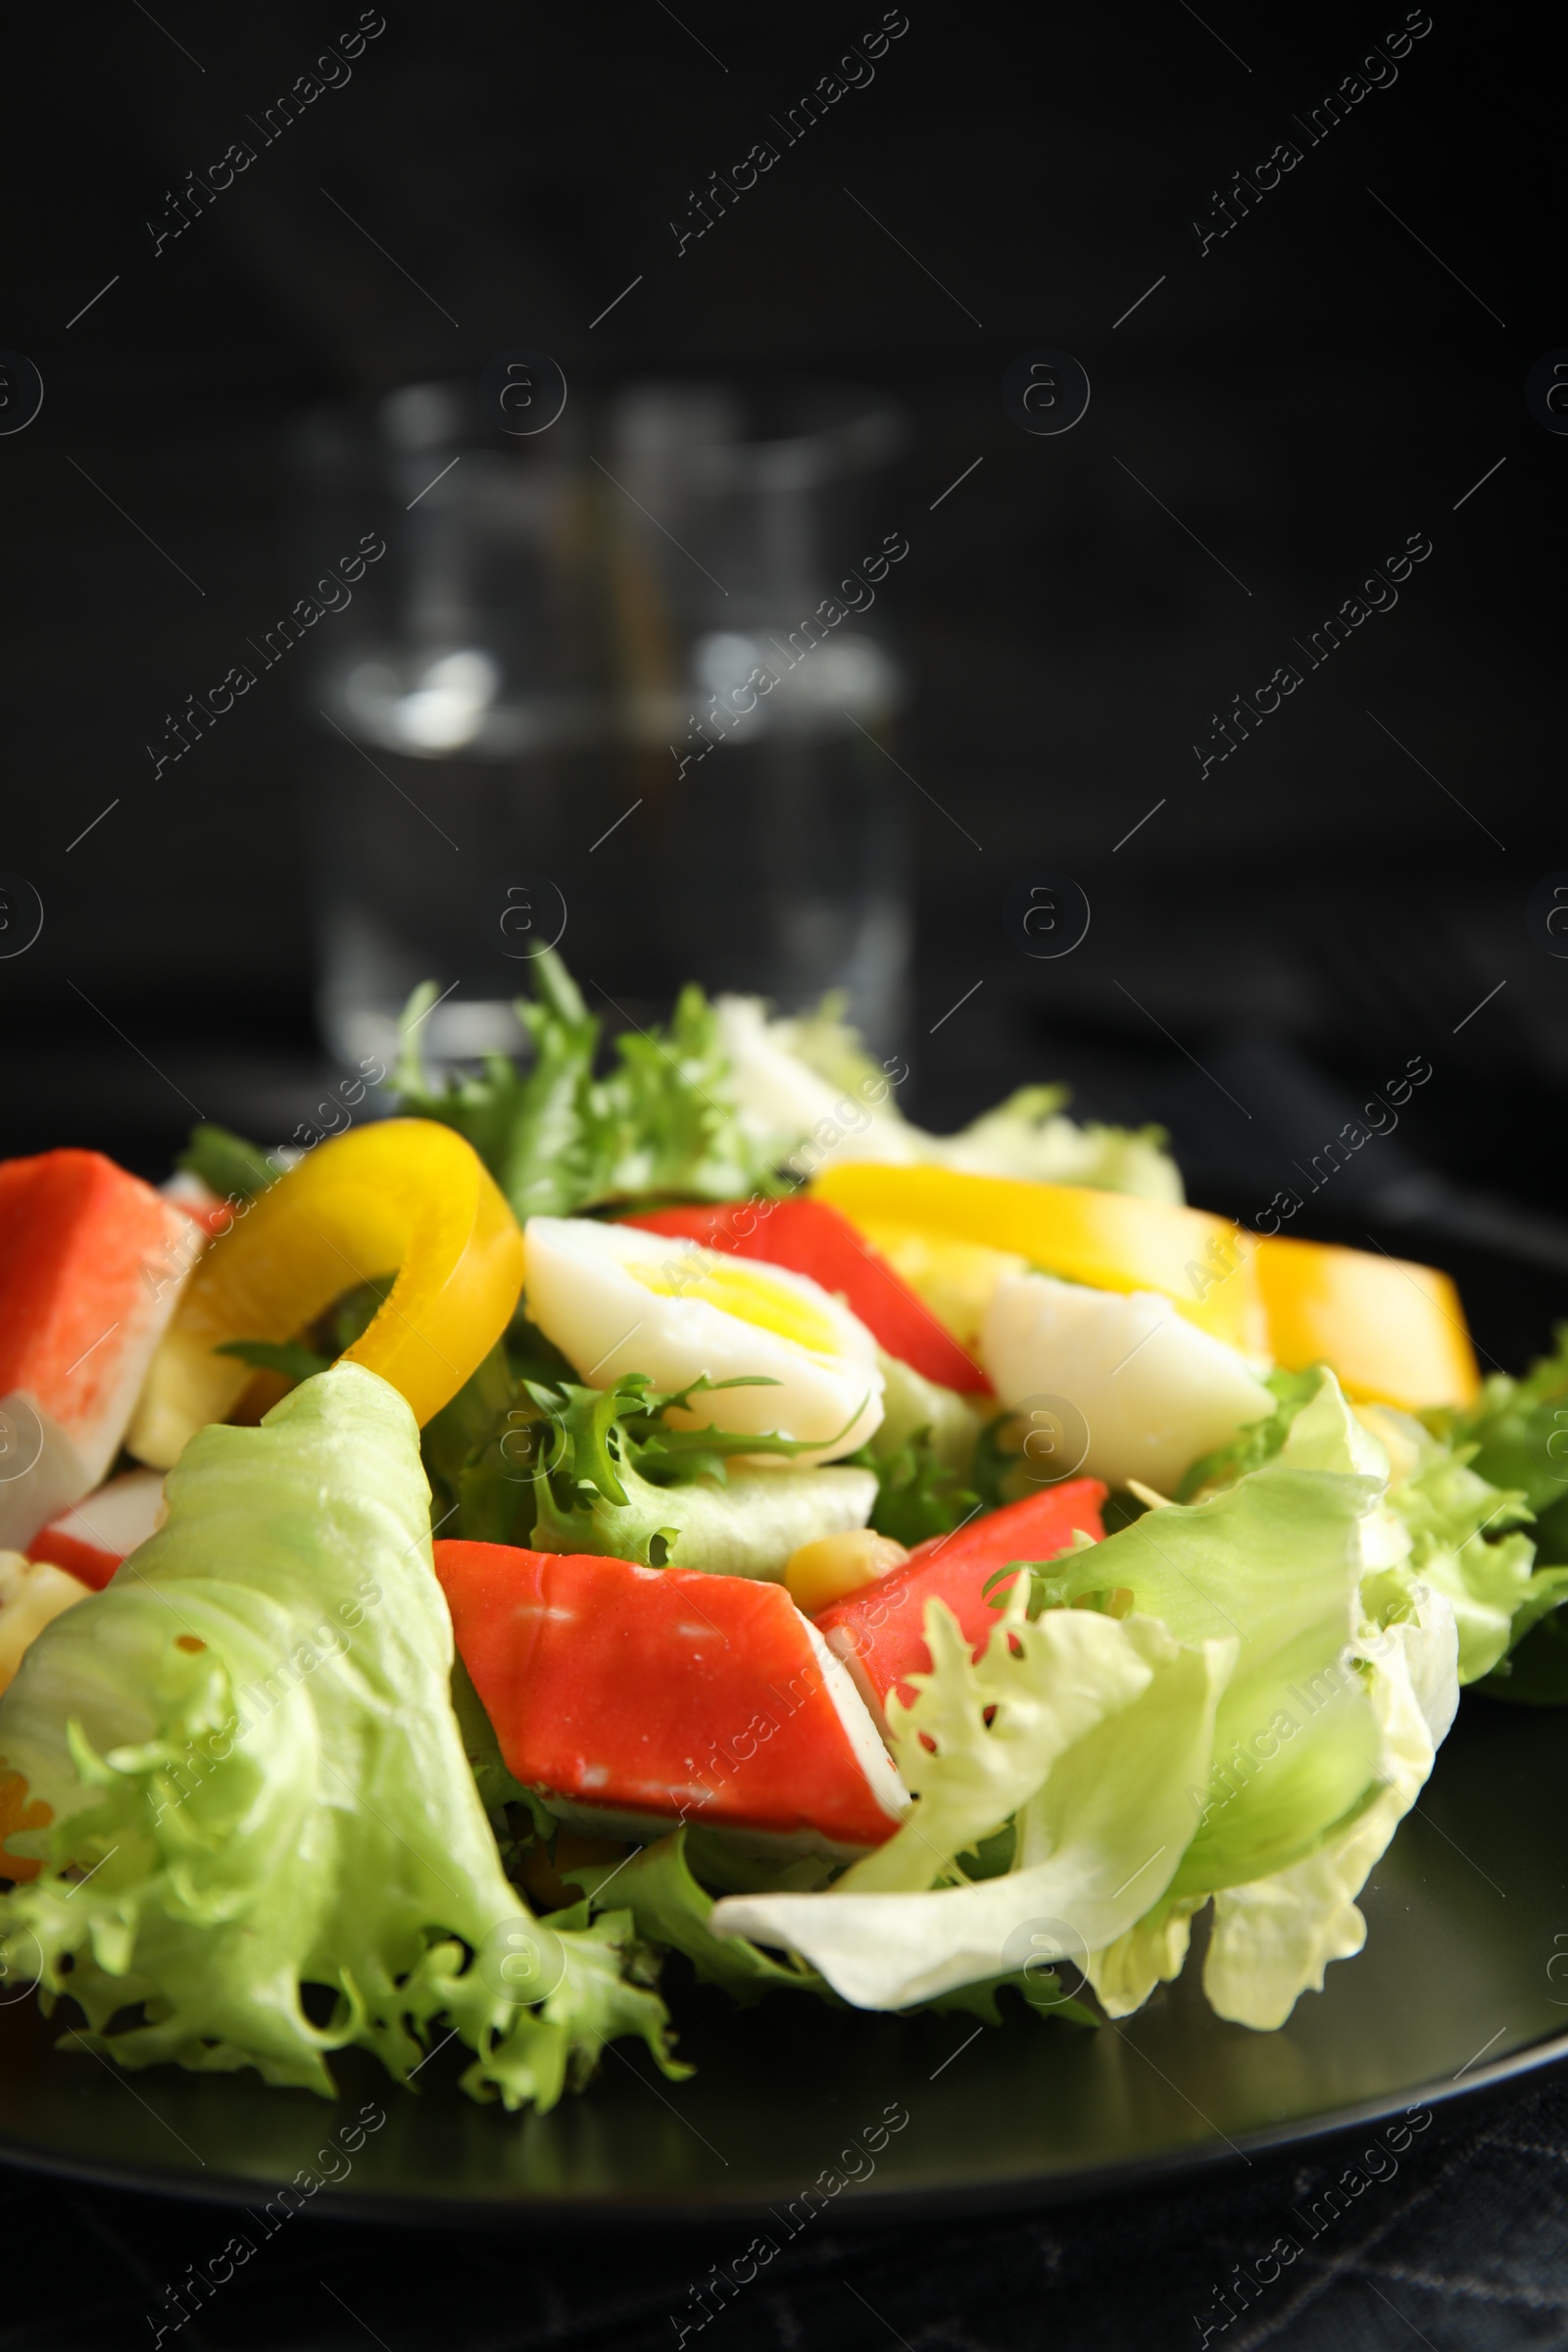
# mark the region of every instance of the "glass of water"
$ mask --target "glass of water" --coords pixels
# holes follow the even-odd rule
[[[757,393],[726,383],[648,383],[569,401],[550,429],[514,440],[489,419],[471,382],[406,386],[369,411],[320,413],[302,432],[297,469],[301,561],[343,545],[368,552],[348,601],[325,598],[297,670],[312,730],[319,1019],[337,1054],[388,1058],[407,995],[428,977],[442,993],[422,1031],[428,1058],[445,1064],[520,1043],[513,1004],[539,946],[558,943],[596,1008],[643,1021],[689,976],[798,1009],[838,989],[873,1040],[891,1042],[901,1023],[910,945],[903,783],[887,748],[904,688],[886,624],[908,548],[886,502],[902,420],[875,396],[808,383]]]

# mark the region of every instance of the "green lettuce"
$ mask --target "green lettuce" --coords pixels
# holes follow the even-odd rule
[[[1558,1325],[1554,1352],[1540,1359],[1521,1380],[1500,1373],[1489,1376],[1475,1404],[1423,1416],[1434,1433],[1457,1445],[1473,1445],[1475,1473],[1498,1489],[1517,1490],[1543,1526],[1542,1557],[1552,1564],[1568,1559],[1568,1325]]]
[[[917,1797],[913,1812],[893,1838],[824,1892],[730,1895],[713,1908],[713,1933],[786,1946],[813,1965],[844,1997],[864,2008],[896,2009],[1018,1971],[1033,1960],[1079,1959],[1125,1932],[1166,1886],[1194,1826],[1188,1788],[1208,1769],[1216,1704],[1236,1651],[1228,1639],[1186,1647],[1149,1620],[1117,1620],[1086,1611],[1050,1611],[1031,1624],[1023,1614],[1028,1586],[1020,1579],[978,1665],[945,1604],[929,1602],[925,1629],[934,1659],[911,1707],[890,1706],[895,1756]],[[970,1883],[956,1866],[957,1853],[1015,1814],[1020,1828],[1012,1871]]]
[[[493,1541],[525,1541],[550,1551],[585,1552],[722,1574],[780,1580],[789,1554],[804,1542],[864,1526],[876,1493],[875,1473],[846,1466],[769,1469],[731,1462],[735,1453],[792,1455],[808,1443],[748,1434],[671,1429],[662,1415],[710,1384],[703,1380],[677,1396],[652,1392],[646,1375],[631,1374],[607,1391],[523,1384],[532,1418],[515,1411],[507,1430],[462,1473],[464,1531]]]
[[[1457,1706],[1457,1632],[1448,1598],[1411,1570],[1409,1531],[1386,1503],[1389,1454],[1325,1373],[1314,1400],[1297,1412],[1276,1459],[1197,1507],[1158,1509],[1118,1539],[1117,1580],[1129,1582],[1131,1538],[1158,1544],[1181,1575],[1205,1574],[1211,1597],[1251,1614],[1245,1583],[1223,1574],[1224,1546],[1206,1552],[1190,1540],[1199,1523],[1239,1525],[1250,1510],[1259,1580],[1276,1604],[1244,1630],[1242,1653],[1217,1721],[1214,1759],[1196,1835],[1164,1899],[1133,1932],[1091,1962],[1089,1977],[1110,2014],[1125,2014],[1182,1966],[1192,1915],[1212,1895],[1214,1912],[1203,1987],[1217,2014],[1263,2032],[1283,2024],[1302,1991],[1321,1987],[1326,1964],[1361,1949],[1366,1928],[1353,1899],[1424,1783]],[[1286,1589],[1294,1562],[1302,1572],[1302,1627],[1292,1637]],[[1338,1571],[1332,1528],[1348,1505],[1351,1515]]]
[[[1210,1490],[1233,1483],[1239,1477],[1263,1466],[1279,1453],[1298,1414],[1316,1395],[1322,1382],[1322,1366],[1296,1372],[1277,1370],[1265,1376],[1264,1385],[1278,1399],[1273,1413],[1239,1430],[1226,1444],[1193,1463],[1178,1485],[1173,1499],[1183,1503],[1193,1501]]]
[[[1028,1085],[953,1136],[932,1136],[905,1118],[888,1084],[895,1059],[879,1065],[867,1054],[858,1032],[844,1018],[844,999],[831,995],[815,1012],[770,1019],[763,1000],[722,996],[715,1006],[721,1042],[730,1065],[727,1086],[739,1117],[757,1147],[774,1161],[811,1174],[835,1157],[903,1163],[935,1162],[967,1172],[1083,1185],[1180,1202],[1185,1195],[1163,1129],[1123,1130],[1092,1122],[1081,1125],[1063,1114],[1071,1090],[1061,1085]],[[908,1074],[904,1063],[894,1084]]]
[[[635,2033],[672,2074],[666,2020],[623,1910],[589,1924],[586,1903],[535,1922],[506,1879],[452,1709],[452,1624],[431,1565],[427,1490],[413,1413],[388,1383],[344,1362],[295,1388],[256,1430],[214,1425],[193,1438],[168,1482],[168,1523],[96,1593],[35,1642],[0,1706],[0,1754],[54,1814],[49,1828],[15,1836],[14,1851],[41,1860],[41,1875],[0,1899],[0,1933],[16,1966],[31,1958],[47,2005],[67,1991],[86,2012],[89,2045],[131,2067],[169,2060],[205,2072],[255,2066],[267,2082],[332,2093],[328,2053],[354,2043],[373,2050],[397,2080],[410,2079],[443,2024],[475,2054],[464,2080],[472,2094],[547,2107],[591,2070],[605,2039]],[[330,2014],[306,2002],[305,1987],[325,1988]]]
[[[1473,1474],[1522,1499],[1534,1517],[1536,1559],[1546,1575],[1568,1563],[1568,1323],[1557,1327],[1555,1348],[1520,1380],[1496,1373],[1485,1380],[1480,1397],[1471,1407],[1423,1416],[1430,1430],[1456,1448],[1467,1447]],[[1487,1677],[1486,1688],[1494,1696],[1529,1704],[1568,1704],[1568,1623],[1556,1602],[1543,1610],[1528,1604],[1514,1617],[1513,1645]],[[1538,1573],[1535,1593],[1544,1591]]]
[[[983,1418],[969,1399],[930,1380],[900,1359],[879,1349],[877,1358],[884,1383],[882,1423],[857,1459],[875,1472],[878,1484],[869,1524],[909,1548],[930,1538],[950,1533],[975,1512],[981,1498],[970,1483]]]
[[[807,1991],[834,2007],[843,2007],[842,1998],[818,1972],[787,1955],[779,1960],[738,1935],[715,1936],[711,1926],[714,1900],[691,1865],[725,1884],[750,1882],[754,1891],[772,1891],[809,1883],[824,1867],[817,1857],[768,1864],[753,1861],[711,1835],[684,1826],[621,1863],[578,1867],[564,1875],[587,1892],[592,1908],[611,1898],[631,1911],[638,1935],[650,1943],[681,1952],[690,1960],[698,1981],[721,1985],[740,2005],[751,2006],[771,1990]],[[968,2012],[993,2027],[1004,2023],[997,1996],[1009,1985],[1038,2015],[1080,2026],[1096,2026],[1094,2013],[1071,1997],[1058,1975],[1035,1965],[956,1986],[916,2005],[920,2010]]]
[[[186,1148],[177,1157],[176,1166],[182,1171],[197,1175],[219,1199],[253,1199],[275,1183],[279,1169],[270,1162],[261,1147],[220,1126],[204,1121],[192,1129]]]
[[[1545,1449],[1558,1426],[1568,1433],[1568,1411],[1552,1401],[1568,1395],[1568,1363],[1549,1358],[1523,1383],[1496,1376],[1471,1412],[1433,1411],[1419,1418],[1384,1405],[1363,1405],[1357,1414],[1388,1453],[1386,1510],[1400,1526],[1388,1532],[1406,1572],[1444,1592],[1453,1607],[1459,1636],[1458,1676],[1461,1687],[1491,1675],[1490,1687],[1509,1695],[1509,1654],[1568,1593],[1568,1564],[1532,1571],[1538,1546],[1516,1529],[1534,1517],[1539,1498],[1551,1487],[1551,1458]],[[1267,1381],[1279,1400],[1274,1413],[1190,1467],[1177,1491],[1180,1501],[1211,1493],[1281,1455],[1299,1416],[1331,1377],[1321,1365],[1298,1373],[1276,1372]],[[1568,1699],[1568,1680],[1552,1696]],[[1562,1424],[1548,1417],[1562,1408]],[[1517,1484],[1498,1484],[1514,1473]]]
[[[1431,1772],[1437,1745],[1451,1720],[1451,1634],[1443,1611],[1428,1604],[1422,1612],[1382,1630],[1363,1632],[1353,1669],[1364,1683],[1378,1770],[1364,1804],[1310,1854],[1262,1880],[1217,1891],[1203,1978],[1204,1989],[1216,2014],[1264,2032],[1283,2026],[1301,1991],[1321,1988],[1327,1963],[1359,1953],[1367,1931],[1355,1898]]]
[[[1362,1417],[1386,1443],[1396,1465],[1386,1502],[1409,1536],[1406,1575],[1426,1581],[1449,1598],[1458,1630],[1458,1678],[1463,1687],[1495,1671],[1546,1613],[1558,1607],[1568,1587],[1568,1564],[1533,1570],[1536,1546],[1531,1537],[1515,1531],[1533,1517],[1524,1490],[1500,1490],[1474,1468],[1478,1446],[1435,1437],[1416,1419],[1388,1407],[1364,1407]]]
[[[952,1137],[932,1139],[926,1154],[958,1171],[1109,1190],[1181,1204],[1185,1197],[1180,1173],[1169,1153],[1167,1131],[1154,1125],[1132,1131],[1091,1121],[1081,1124],[1063,1114],[1071,1091],[1064,1086],[1037,1085],[1024,1087]]]
[[[568,1215],[596,1205],[673,1196],[719,1201],[769,1189],[769,1156],[757,1151],[723,1092],[728,1064],[720,1047],[715,1013],[699,987],[683,989],[667,1029],[625,1032],[614,1039],[614,1066],[602,1076],[594,1075],[602,1029],[559,956],[547,950],[535,959],[537,998],[514,1006],[534,1049],[526,1070],[493,1053],[480,1074],[433,1084],[423,1067],[416,1033],[437,995],[433,981],[416,990],[404,1014],[402,1054],[393,1080],[403,1111],[442,1121],[466,1136],[522,1221],[533,1214]]]
[[[824,1892],[745,1892],[715,1906],[711,1929],[797,1951],[850,2000],[890,2008],[1018,1964],[1020,1939],[1077,1959],[1109,2014],[1127,2014],[1183,1964],[1191,1918],[1212,1898],[1216,1910],[1204,1988],[1219,2014],[1263,2031],[1279,2025],[1331,1960],[1357,1948],[1365,1931],[1353,1898],[1425,1779],[1457,1701],[1455,1614],[1445,1592],[1413,1567],[1410,1529],[1385,1502],[1390,1456],[1324,1374],[1273,1457],[1197,1504],[1157,1507],[1101,1544],[1036,1568],[1016,1582],[980,1661],[938,1602],[926,1610],[932,1671],[914,1678],[914,1705],[889,1708],[896,1756],[916,1803],[897,1833]],[[1012,1848],[999,1874],[968,1884],[959,1860],[1012,1823]]]
[[[640,1938],[683,1953],[691,1962],[699,1981],[722,1985],[740,2005],[751,2006],[771,1988],[823,1992],[823,1980],[812,1970],[791,1959],[777,1960],[741,1937],[717,1938],[709,1926],[714,1902],[693,1874],[685,1852],[689,1831],[685,1825],[619,1863],[576,1867],[564,1874],[583,1890],[593,1908],[613,1889],[614,1904],[630,1912]]]

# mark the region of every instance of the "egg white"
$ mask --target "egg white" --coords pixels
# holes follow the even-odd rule
[[[835,1460],[860,1447],[883,1418],[883,1385],[874,1339],[855,1315],[809,1277],[634,1227],[535,1215],[525,1223],[525,1298],[528,1316],[563,1352],[585,1384],[606,1390],[629,1372],[646,1372],[657,1390],[679,1390],[705,1373],[712,1381],[761,1375],[776,1386],[724,1390],[698,1397],[695,1410],[669,1415],[676,1426],[781,1435],[813,1443],[815,1450],[792,1458],[805,1467]]]
[[[1184,1319],[1169,1299],[1152,1293],[1122,1294],[1075,1285],[1030,1271],[1003,1275],[993,1296],[981,1334],[980,1356],[1002,1399],[1009,1408],[1041,1395],[1066,1398],[1087,1424],[1088,1446],[1080,1468],[1116,1486],[1133,1478],[1167,1494],[1194,1461],[1274,1410],[1275,1400],[1237,1350]]]

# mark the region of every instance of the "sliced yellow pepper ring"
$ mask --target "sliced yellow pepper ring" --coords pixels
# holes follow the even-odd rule
[[[897,1226],[1015,1254],[1063,1279],[1116,1292],[1152,1291],[1169,1298],[1185,1319],[1250,1355],[1264,1354],[1269,1345],[1255,1268],[1256,1239],[1219,1216],[1185,1206],[1094,1189],[959,1173],[937,1167],[850,1163],[826,1169],[812,1189],[869,1234],[873,1227]]]
[[[135,1456],[157,1468],[172,1465],[194,1430],[229,1414],[252,1377],[249,1365],[212,1350],[239,1338],[276,1342],[291,1340],[355,1284],[396,1273],[393,1289],[348,1357],[382,1376],[405,1396],[422,1426],[453,1396],[504,1332],[521,1291],[524,1243],[511,1209],[467,1142],[447,1126],[420,1119],[391,1119],[354,1130],[319,1147],[257,1199],[198,1263],[151,1369],[127,1443]]]
[[[1455,1286],[1446,1274],[1424,1265],[1335,1245],[1279,1237],[1259,1240],[1256,1265],[1275,1357],[1281,1368],[1296,1370],[1323,1361],[1332,1365],[1351,1400],[1392,1404],[1407,1410],[1469,1403],[1480,1390],[1476,1358]]]

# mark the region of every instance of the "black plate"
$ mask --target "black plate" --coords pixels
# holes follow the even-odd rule
[[[1560,1782],[1563,1719],[1470,1698],[1424,1793],[1362,1898],[1370,1933],[1361,1957],[1330,1967],[1324,1995],[1304,1995],[1285,2030],[1264,2035],[1215,2020],[1202,2000],[1196,1964],[1134,2019],[1094,2033],[1019,2014],[1000,2033],[959,2015],[900,2020],[827,2011],[811,1999],[777,1994],[746,2014],[695,1989],[675,2002],[693,2080],[669,2084],[630,2043],[608,2051],[594,2086],[545,2116],[511,2117],[467,2102],[437,2056],[416,2096],[397,2091],[358,2053],[340,2068],[341,2103],[263,2087],[253,2076],[202,2079],[165,2068],[128,2076],[58,2036],[29,1999],[0,2018],[0,2156],[100,2180],[262,2204],[296,2175],[312,2201],[336,2212],[465,2224],[603,2216],[607,2208],[709,2219],[772,2210],[781,2227],[802,2227],[812,2186],[860,2219],[1054,2201],[1419,2108],[1567,2054],[1568,1977],[1568,1829],[1551,1794]]]
[[[1056,2201],[1418,2110],[1568,2055],[1568,1826],[1557,1803],[1568,1719],[1468,1696],[1429,1784],[1361,1898],[1370,1933],[1361,1957],[1330,1967],[1324,1994],[1303,1996],[1284,2031],[1262,2035],[1215,2020],[1202,1999],[1196,1951],[1182,1980],[1124,2024],[1090,2032],[1018,2013],[1002,2033],[957,2015],[902,2020],[830,2011],[810,1999],[774,1995],[749,2013],[680,1981],[684,1963],[670,1963],[671,2002],[696,2078],[671,2085],[634,2044],[612,2045],[591,2089],[539,2118],[473,2106],[457,2090],[452,2051],[428,2061],[416,2095],[399,2091],[360,2053],[340,2062],[341,2102],[265,2089],[253,2076],[202,2079],[166,2068],[128,2076],[60,2036],[29,1998],[0,2011],[0,2158],[103,2181],[262,2205],[290,2180],[320,2210],[466,2225],[601,2219],[609,2209],[660,2219],[774,2216],[774,2230],[793,2231],[825,2197],[858,2220]],[[1511,1363],[1545,1339],[1555,1285],[1521,1266],[1473,1259],[1461,1271],[1480,1345],[1505,1344]]]

